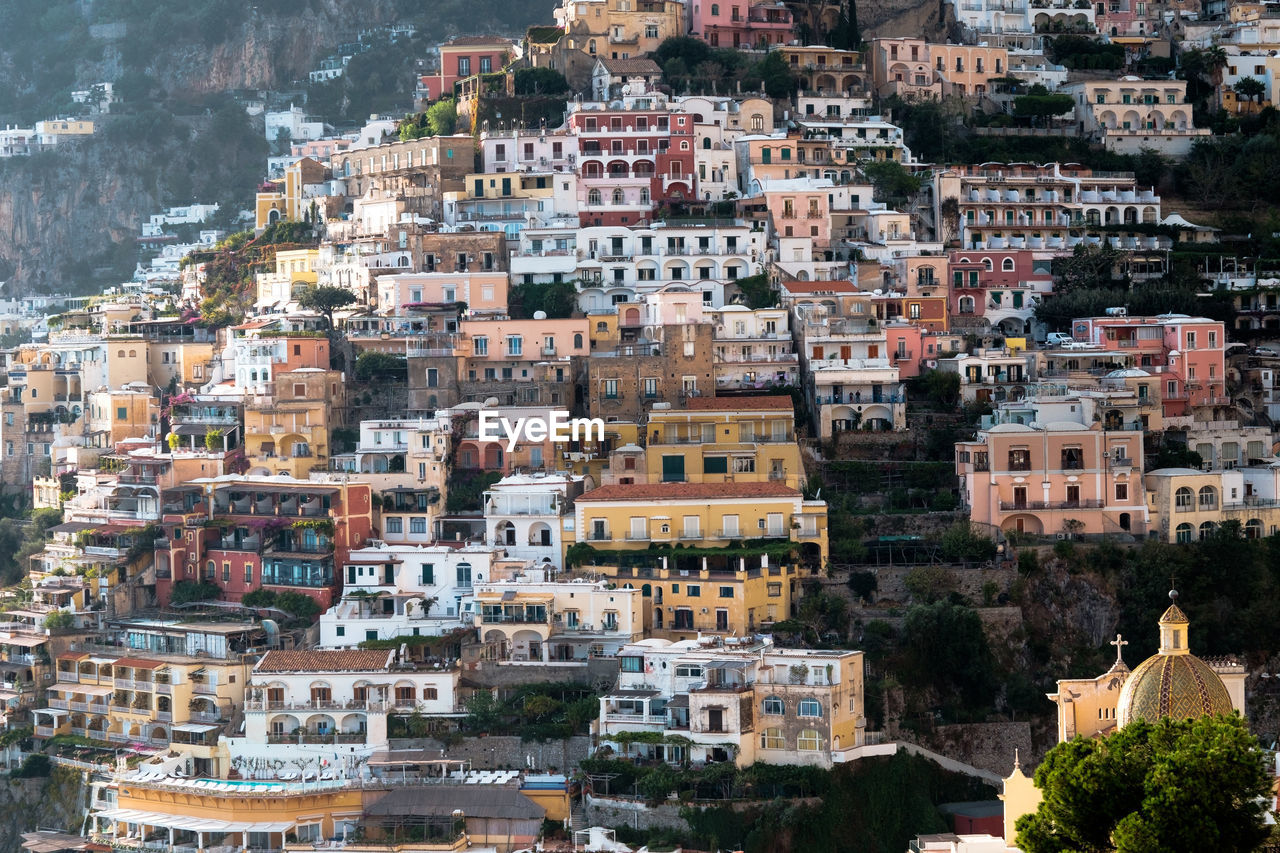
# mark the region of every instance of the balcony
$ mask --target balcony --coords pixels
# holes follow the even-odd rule
[[[1000,511],[1028,511],[1051,510],[1100,509],[1105,505],[1102,501],[1094,500],[1063,501],[1059,502],[1027,501],[1002,501],[998,503]]]
[[[269,734],[267,740],[269,744],[355,744],[360,745],[366,743],[366,735],[362,733],[320,733],[306,732],[300,733],[277,733]]]

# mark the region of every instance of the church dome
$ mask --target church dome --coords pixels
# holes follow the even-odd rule
[[[1138,718],[1153,723],[1162,718],[1190,719],[1202,716],[1233,713],[1233,705],[1224,683],[1209,665],[1189,652],[1187,639],[1189,620],[1176,604],[1177,594],[1175,590],[1169,594],[1173,602],[1160,619],[1161,644],[1158,653],[1136,667],[1123,685],[1117,706],[1116,718],[1119,728]]]

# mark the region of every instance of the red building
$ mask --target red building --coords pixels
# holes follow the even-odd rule
[[[497,73],[503,70],[513,47],[513,42],[508,39],[487,36],[483,37],[459,37],[440,45],[440,68],[437,74],[420,76],[416,94],[420,102],[433,101],[452,94],[454,85],[460,80],[475,74]]]
[[[339,570],[351,549],[362,547],[373,533],[371,486],[366,483],[333,483],[286,478],[232,475],[197,479],[164,492],[162,522],[164,537],[156,547],[156,597],[161,606],[169,602],[175,582],[211,583],[220,589],[222,600],[239,601],[248,592],[259,588],[303,593],[327,609],[337,598],[341,583]]]
[[[1031,250],[968,249],[950,251],[948,259],[950,311],[954,330],[993,330],[1003,335],[1020,336],[1026,334],[1038,300],[1052,291],[1053,281],[1051,259]]]
[[[665,202],[695,200],[694,117],[683,113],[673,113],[664,108],[658,93],[645,97],[630,98],[609,108],[602,104],[579,104],[569,117],[570,132],[580,137],[579,170],[580,225],[585,226],[632,226],[650,218],[654,207]]]

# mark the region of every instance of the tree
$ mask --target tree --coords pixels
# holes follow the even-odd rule
[[[325,318],[328,328],[333,328],[333,315],[335,310],[352,304],[357,301],[356,295],[351,291],[341,287],[330,285],[311,285],[297,295],[296,300],[302,308],[318,312]]]
[[[288,613],[297,619],[310,621],[320,614],[320,606],[316,601],[305,594],[291,591],[287,591],[276,594],[274,606]]]
[[[1034,120],[1051,118],[1071,111],[1073,107],[1073,97],[1065,94],[1034,93],[1015,97],[1014,102],[1014,112],[1016,116],[1030,118]]]
[[[452,98],[443,98],[426,109],[426,120],[433,136],[447,136],[453,134],[457,126],[457,104]]]
[[[514,90],[516,95],[555,95],[567,93],[570,89],[570,85],[561,73],[552,68],[519,68],[514,74]]]
[[[861,167],[866,178],[872,183],[876,200],[888,203],[904,203],[921,189],[921,179],[911,173],[897,161],[884,160],[882,161],[868,162]]]
[[[1241,97],[1251,101],[1256,100],[1260,106],[1266,91],[1266,86],[1262,81],[1254,77],[1244,77],[1237,81],[1233,86],[1234,91]]]
[[[787,63],[783,58],[781,51],[771,51],[764,60],[756,64],[753,69],[753,75],[761,80],[767,96],[774,99],[789,98],[797,88],[797,79]]]
[[[407,364],[404,356],[372,350],[363,350],[357,358],[355,369],[355,378],[360,381],[367,381],[377,379],[405,379],[407,372]]]
[[[902,631],[906,646],[900,676],[904,683],[916,688],[935,692],[939,706],[958,717],[974,715],[981,719],[990,707],[998,685],[991,651],[978,613],[966,606],[940,601],[932,604],[912,606],[907,612]]]
[[[1239,716],[1176,720],[1164,719],[1155,724],[1137,720],[1102,740],[1075,739],[1053,747],[1034,774],[1044,799],[1036,812],[1018,819],[1016,845],[1027,853],[1057,853],[1064,851],[1135,853],[1157,850],[1173,853],[1210,850],[1226,853],[1254,851],[1270,834],[1263,821],[1271,794],[1264,753]]]
[[[1096,245],[1077,244],[1070,256],[1058,259],[1058,273],[1061,289],[1067,291],[1079,288],[1095,288],[1111,286],[1117,282],[1116,271],[1126,254],[1105,241]]]

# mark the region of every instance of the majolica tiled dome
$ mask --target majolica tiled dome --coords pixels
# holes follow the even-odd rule
[[[1117,724],[1121,727],[1136,719],[1155,722],[1162,718],[1188,719],[1206,715],[1233,713],[1233,706],[1227,690],[1220,677],[1203,661],[1189,653],[1187,639],[1189,620],[1176,604],[1177,591],[1169,593],[1173,602],[1160,619],[1161,646],[1159,652],[1136,667],[1123,685],[1117,707]]]

